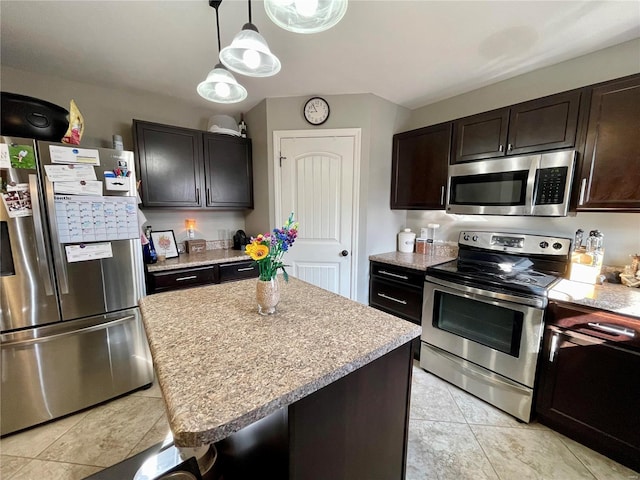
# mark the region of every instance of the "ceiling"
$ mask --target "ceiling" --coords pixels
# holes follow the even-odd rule
[[[159,1],[1,1],[1,65],[110,87],[143,90],[171,96],[224,113],[245,112],[266,97],[370,93],[412,109],[524,73],[640,37],[640,1],[380,1],[350,0],[346,16],[332,29],[313,35],[294,34],[279,28],[268,19],[260,0],[252,1],[252,20],[282,63],[281,73],[269,78],[236,77],[249,91],[247,100],[227,107],[199,98],[195,89],[217,62],[215,12],[205,0]],[[219,8],[222,46],[227,46],[249,17],[246,0],[224,0]]]

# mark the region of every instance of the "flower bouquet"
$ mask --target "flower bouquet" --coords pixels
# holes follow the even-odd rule
[[[257,283],[256,296],[258,307],[258,312],[263,315],[273,314],[280,298],[277,277],[278,270],[281,268],[285,281],[289,281],[282,258],[293,244],[297,236],[298,223],[293,220],[295,214],[291,213],[285,225],[279,229],[274,229],[272,233],[261,234],[251,239],[251,243],[246,246],[245,251],[257,264],[259,269],[259,278]]]
[[[294,215],[292,212],[282,229],[274,229],[272,233],[259,234],[257,237],[251,239],[251,243],[246,246],[245,251],[258,265],[259,269],[259,279],[265,281],[270,280],[275,278],[279,269],[282,269],[284,279],[288,282],[288,275],[282,262],[282,257],[289,249],[293,244],[297,236],[298,223],[293,220]]]

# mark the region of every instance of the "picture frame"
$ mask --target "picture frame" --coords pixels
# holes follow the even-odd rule
[[[163,231],[152,231],[151,236],[157,255],[165,255],[166,259],[178,257],[179,254],[173,230],[165,230]]]

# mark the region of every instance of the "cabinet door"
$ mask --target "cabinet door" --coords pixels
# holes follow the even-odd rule
[[[204,141],[206,200],[206,207],[229,208],[253,208],[253,196],[251,143],[249,139],[218,134],[204,134]]]
[[[616,328],[623,332],[628,325],[632,327],[636,321],[606,313],[550,304],[549,315],[545,331],[543,351],[541,355],[538,399],[536,408],[540,422],[634,469],[640,468],[640,417],[637,413],[637,400],[640,396],[640,384],[636,380],[640,374],[640,353],[635,348],[627,348],[626,341],[638,343],[633,337],[615,333]]]
[[[640,74],[621,81],[614,81],[594,88],[592,92],[590,110],[587,129],[587,136],[581,171],[578,210],[609,210],[636,211],[640,209]]]
[[[138,161],[139,177],[142,182],[141,187],[142,199],[144,207],[198,207],[203,205],[200,192],[201,184],[202,160],[201,133],[194,130],[162,125],[134,120],[134,136]]]
[[[451,123],[446,123],[394,135],[393,142],[391,199],[391,209],[430,209],[437,210],[444,209],[445,205],[447,174],[451,144]]]
[[[503,156],[505,155],[509,117],[509,108],[504,108],[460,119],[454,122],[454,150],[452,164],[463,162]]]
[[[522,154],[540,151],[574,147],[576,137],[581,90],[551,96],[515,105],[510,110],[507,151],[508,155]]]

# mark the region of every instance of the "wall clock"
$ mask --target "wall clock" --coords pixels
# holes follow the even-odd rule
[[[326,100],[320,97],[312,97],[305,103],[304,110],[304,117],[311,125],[321,125],[328,119],[330,112],[329,104]]]

